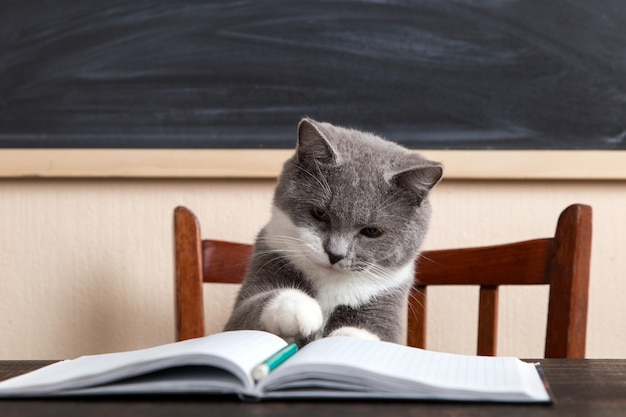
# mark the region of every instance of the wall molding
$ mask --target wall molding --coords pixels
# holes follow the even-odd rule
[[[254,179],[273,179],[277,177],[285,160],[292,154],[294,150],[212,149],[1,149],[0,154],[0,178],[122,178],[171,179],[175,178]],[[445,178],[460,180],[626,180],[626,151],[545,151],[541,150],[523,151],[467,151],[428,150],[419,152],[429,158],[443,163],[446,169]]]

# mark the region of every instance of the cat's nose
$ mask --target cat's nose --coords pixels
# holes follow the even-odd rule
[[[337,254],[330,252],[328,252],[328,255],[330,263],[333,265],[335,264],[346,257],[346,255],[341,254]]]

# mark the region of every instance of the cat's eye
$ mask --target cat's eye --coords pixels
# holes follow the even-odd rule
[[[376,227],[370,226],[372,227],[367,227],[363,229],[362,229],[360,233],[365,236],[371,238],[376,238],[380,237],[383,233],[384,232],[380,229]]]
[[[330,217],[327,211],[323,209],[319,208],[313,208],[311,211],[312,216],[316,219],[320,221],[326,222],[330,221]]]

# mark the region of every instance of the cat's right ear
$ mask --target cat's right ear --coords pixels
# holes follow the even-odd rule
[[[332,163],[337,162],[337,153],[319,126],[318,122],[311,119],[306,118],[301,120],[298,126],[298,136],[296,152],[298,162],[304,163],[315,160],[324,163]]]
[[[425,199],[430,191],[441,179],[443,175],[443,165],[437,162],[430,161],[416,154],[412,154],[401,162],[405,164],[399,164],[398,168],[399,172],[393,172],[393,180],[400,186],[413,192],[416,198],[415,201],[418,205]]]

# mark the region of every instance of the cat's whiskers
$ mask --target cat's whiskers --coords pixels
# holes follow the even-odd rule
[[[288,247],[270,247],[266,249],[257,249],[257,250],[254,256],[263,256],[269,254],[277,254],[281,255],[288,254],[297,254],[305,256],[305,252],[309,249],[309,245],[300,243],[302,244],[292,244]]]
[[[435,261],[435,260],[426,256],[422,253],[420,253],[419,258],[423,259],[434,264],[435,264],[439,265],[440,263]]]
[[[279,244],[288,244],[293,245],[297,247],[305,247],[310,248],[310,243],[301,238],[285,235],[277,235],[273,236],[262,236],[258,238],[259,243],[260,242],[266,243],[271,245],[272,243]]]
[[[277,235],[275,236],[267,236],[259,237],[258,241],[266,244],[274,250],[286,252],[290,251],[293,253],[300,253],[304,255],[310,254],[315,252],[315,248],[312,243],[300,238],[286,235]]]
[[[258,237],[258,240],[263,242],[284,241],[299,243],[304,243],[306,242],[302,239],[297,237],[286,235],[275,235],[271,236],[262,236]]]
[[[311,245],[305,240],[301,238],[287,235],[273,235],[269,236],[265,235],[266,236],[260,236],[256,239],[259,243],[263,243],[267,245],[272,249],[280,250],[299,249],[309,249]],[[290,247],[282,247],[286,245]]]
[[[267,244],[270,248],[257,251],[257,255],[262,256],[273,255],[271,259],[262,266],[265,267],[275,261],[277,262],[282,260],[293,261],[303,260],[314,263],[311,258],[311,254],[315,252],[314,248],[311,243],[297,237],[285,235],[277,235],[275,236],[263,236],[258,239],[261,243]],[[352,270],[328,269],[328,273],[342,275],[359,275],[376,285],[385,286],[396,283],[397,279],[395,272],[371,262],[364,262],[358,270]],[[324,268],[323,264],[318,267]]]

